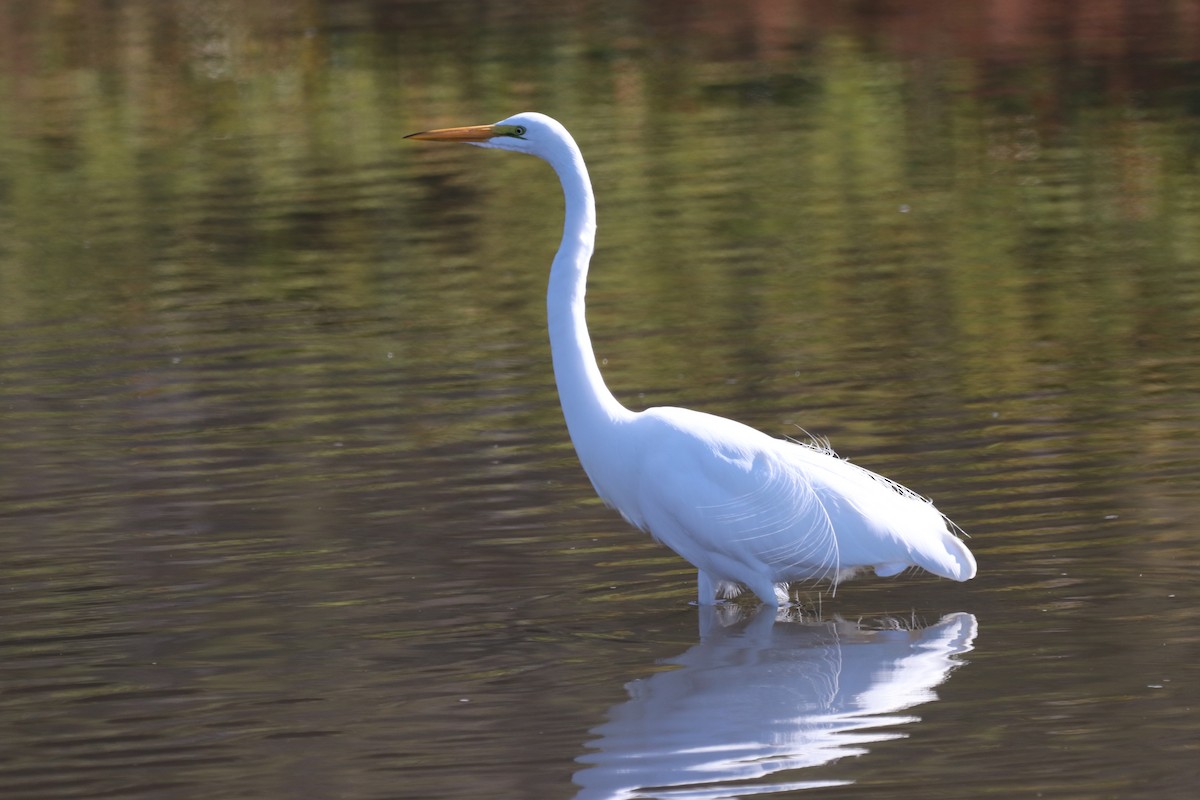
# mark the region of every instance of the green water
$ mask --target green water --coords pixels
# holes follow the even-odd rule
[[[934,784],[955,797],[1190,797],[1197,786],[1200,512],[1200,16],[1191,3],[1109,7],[822,3],[142,2],[0,5],[0,699],[0,782],[6,798],[413,797],[926,797]],[[561,196],[550,169],[529,157],[402,141],[413,130],[496,121],[521,109],[549,112],[575,132],[595,182],[600,222],[588,317],[606,381],[629,407],[680,404],[736,418],[776,435],[828,437],[841,454],[923,492],[972,536],[980,577],[962,585],[921,577],[857,580],[784,619],[705,619],[694,606],[694,571],[601,506],[574,458],[557,405],[544,329],[544,280],[561,228]],[[690,773],[680,752],[725,753]]]

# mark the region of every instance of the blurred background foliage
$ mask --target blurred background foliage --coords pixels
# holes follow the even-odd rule
[[[0,9],[0,268],[5,322],[134,306],[199,260],[230,263],[272,297],[303,290],[303,269],[336,272],[347,302],[378,303],[378,274],[435,256],[441,263],[474,257],[458,236],[438,243],[419,204],[433,198],[473,218],[474,244],[500,263],[525,263],[530,239],[551,248],[558,197],[551,190],[521,191],[526,165],[488,160],[468,179],[431,165],[462,157],[400,145],[403,133],[440,124],[489,121],[525,107],[547,110],[571,126],[593,165],[602,215],[603,287],[620,287],[621,305],[647,317],[667,300],[686,309],[693,288],[738,295],[723,324],[739,330],[758,304],[786,304],[804,325],[824,308],[875,300],[933,308],[910,322],[947,339],[1003,382],[1005,361],[1040,343],[1088,351],[1101,363],[1129,363],[1102,348],[1148,342],[1166,348],[1195,322],[1200,234],[1198,148],[1200,13],[1192,3],[1110,3],[662,2],[76,2],[6,2]],[[850,336],[886,340],[895,315],[860,316]],[[437,287],[447,304],[479,304],[492,289],[467,284]],[[752,298],[729,285],[770,287]],[[409,181],[415,163],[431,173]]]

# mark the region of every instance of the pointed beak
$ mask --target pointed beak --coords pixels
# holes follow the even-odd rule
[[[479,125],[432,130],[415,133],[403,137],[409,139],[452,142],[485,142],[498,135],[494,125]]]

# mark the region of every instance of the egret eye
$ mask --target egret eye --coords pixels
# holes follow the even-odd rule
[[[520,137],[524,136],[526,132],[525,126],[516,126],[514,130],[514,135]]]

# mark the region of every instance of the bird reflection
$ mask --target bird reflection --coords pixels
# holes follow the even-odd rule
[[[843,757],[865,754],[870,743],[905,737],[896,727],[920,720],[903,710],[937,699],[934,690],[961,661],[956,657],[971,650],[978,626],[970,613],[951,613],[932,626],[917,629],[891,621],[868,625],[834,622],[790,622],[785,613],[766,607],[744,620],[736,607],[701,608],[701,641],[680,656],[662,662],[677,667],[627,684],[629,699],[611,709],[606,722],[592,730],[591,752],[577,759],[586,766],[573,777],[581,789],[576,798],[728,798],[848,784],[851,780],[806,780],[781,782],[777,773],[819,766]]]

